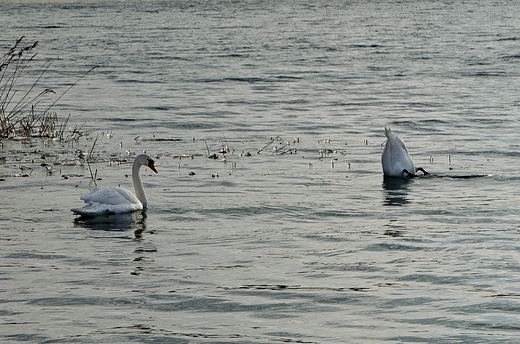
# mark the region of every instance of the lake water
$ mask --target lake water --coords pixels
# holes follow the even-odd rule
[[[519,154],[520,4],[512,1],[137,1],[0,1],[2,56],[23,35],[27,45],[39,40],[37,55],[18,83],[30,86],[44,61],[55,58],[37,87],[54,89],[58,95],[97,65],[52,107],[62,120],[71,114],[68,126],[92,132],[73,144],[32,140],[3,140],[0,152],[0,338],[1,342],[82,343],[134,342],[139,343],[515,343],[520,341]],[[77,221],[69,209],[81,205],[79,198],[93,186],[90,170],[78,156],[93,149],[92,169],[98,186],[115,185],[131,188],[130,164],[133,154],[145,151],[154,157],[159,174],[142,170],[149,206],[145,212]],[[387,125],[404,139],[416,163],[432,174],[406,182],[384,182],[380,160]]]

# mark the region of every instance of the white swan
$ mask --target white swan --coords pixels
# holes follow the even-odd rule
[[[132,176],[135,194],[121,187],[103,187],[95,188],[89,193],[81,198],[86,204],[84,207],[72,209],[75,214],[89,216],[104,214],[115,214],[132,212],[138,210],[143,209],[147,207],[147,202],[139,172],[140,166],[147,166],[156,173],[158,173],[155,167],[154,162],[147,154],[140,154],[135,159],[132,166]]]
[[[422,167],[416,168],[413,161],[409,155],[408,150],[403,140],[392,131],[389,127],[385,127],[385,133],[387,140],[381,159],[384,176],[389,177],[395,177],[408,178],[415,177],[417,171],[422,171],[425,175],[429,174]]]

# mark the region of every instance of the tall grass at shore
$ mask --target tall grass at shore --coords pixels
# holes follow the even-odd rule
[[[0,139],[9,139],[35,137],[54,139],[65,141],[76,139],[85,134],[80,127],[70,128],[67,133],[66,130],[70,115],[60,123],[57,113],[51,111],[53,107],[70,89],[96,67],[92,68],[75,82],[54,100],[51,96],[57,94],[51,89],[37,90],[38,83],[52,64],[56,59],[47,60],[38,71],[34,81],[24,91],[18,87],[21,76],[29,70],[37,54],[33,52],[38,45],[37,41],[26,46],[23,42],[26,37],[22,36],[0,59]]]

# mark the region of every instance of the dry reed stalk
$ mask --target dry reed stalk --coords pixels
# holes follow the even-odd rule
[[[44,102],[48,100],[47,95],[56,93],[50,89],[45,89],[34,95],[36,87],[43,76],[57,58],[45,61],[33,82],[24,93],[17,89],[17,84],[22,76],[36,56],[36,54],[28,54],[37,47],[38,41],[22,48],[23,36],[0,58],[0,138],[13,138],[17,136],[28,137],[34,136],[63,140],[64,130],[70,119],[70,114],[64,122],[60,124],[56,113],[50,111],[65,94],[88,74],[98,66],[94,66],[73,83],[60,95],[48,105],[44,107]],[[72,135],[72,139],[82,136],[75,131]],[[36,110],[43,106],[43,110]]]
[[[96,182],[97,174],[97,170],[96,168],[95,173],[93,173],[91,168],[90,161],[92,159],[95,146],[97,142],[99,135],[97,135],[89,152],[86,158],[86,160],[89,170],[91,177],[91,182],[92,182],[97,186]]]

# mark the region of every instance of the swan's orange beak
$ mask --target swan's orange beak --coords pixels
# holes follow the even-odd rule
[[[153,161],[149,161],[148,167],[153,171],[156,173],[158,173],[158,172],[155,167],[154,164],[154,162]]]

